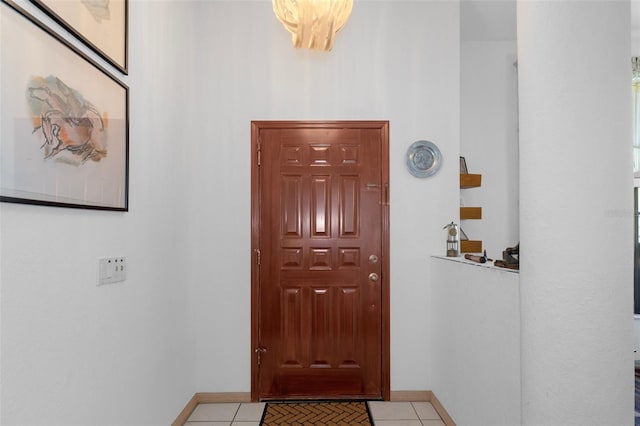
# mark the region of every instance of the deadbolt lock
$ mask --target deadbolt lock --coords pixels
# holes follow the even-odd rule
[[[369,262],[372,264],[376,264],[378,262],[379,258],[375,254],[371,254],[369,257]]]

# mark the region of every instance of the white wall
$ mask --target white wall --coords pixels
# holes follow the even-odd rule
[[[634,326],[633,324],[634,332],[634,338],[633,342],[634,358],[636,362],[640,359],[640,317],[634,315]]]
[[[189,314],[197,336],[194,357],[196,391],[250,391],[250,121],[268,119],[377,119],[390,120],[391,240],[391,390],[429,389],[430,379],[425,358],[430,351],[428,340],[427,280],[429,275],[428,255],[444,253],[446,236],[441,227],[458,216],[459,88],[459,19],[457,2],[357,2],[348,24],[338,35],[332,53],[294,50],[288,33],[274,17],[269,2],[232,2],[198,2],[198,12],[208,23],[200,29],[201,52],[196,73],[201,96],[187,112],[202,117],[201,134],[191,150],[186,189],[189,200],[184,222],[188,228]],[[421,138],[437,143],[445,159],[439,174],[424,180],[413,178],[405,169],[406,148]]]
[[[430,317],[429,322],[432,332],[430,364],[432,369],[431,389],[458,425],[512,426],[521,424],[520,371],[520,327],[519,276],[517,272],[457,259],[445,258],[431,258],[432,268],[430,286]]]
[[[184,91],[184,62],[193,62],[191,24],[194,18],[193,10],[178,3],[134,2],[130,4],[130,74],[126,81],[131,86],[130,171],[130,211],[126,213],[91,211],[0,203],[2,388],[2,425],[157,425],[170,423],[181,410],[192,392],[187,340],[185,263],[183,222],[186,198],[184,194],[185,141],[196,141],[188,110],[190,93]],[[127,256],[128,276],[124,283],[97,287],[98,257]]]
[[[269,2],[153,2],[131,1],[130,47],[131,73],[126,80],[131,87],[131,209],[127,214],[0,204],[0,247],[2,424],[132,424],[168,424],[195,391],[249,391],[250,363],[249,121],[253,119],[389,119],[391,124],[391,280],[392,390],[429,389],[433,381],[424,358],[430,353],[428,297],[429,255],[445,252],[443,225],[457,216],[460,107],[459,27],[457,2],[356,2],[353,15],[330,54],[293,50],[287,33],[273,17]],[[559,407],[546,405],[543,383],[564,380],[552,394],[567,412],[581,413],[570,420],[585,423],[603,413],[625,413],[611,422],[628,422],[632,412],[632,384],[625,365],[630,363],[631,324],[622,317],[631,309],[630,260],[616,250],[627,245],[627,194],[603,190],[600,181],[623,187],[627,175],[616,168],[629,154],[614,142],[603,151],[603,140],[628,140],[615,121],[627,116],[622,109],[611,108],[612,120],[586,120],[614,124],[581,138],[568,131],[560,140],[545,133],[528,136],[525,214],[529,253],[521,274],[529,308],[546,303],[549,311],[526,312],[523,333],[530,351],[525,360],[526,419],[532,424],[547,412],[559,419]],[[417,139],[430,139],[442,149],[445,164],[439,174],[425,181],[412,178],[404,168],[405,149]],[[604,28],[617,39],[602,49],[625,59],[624,25],[603,26],[598,11],[587,33],[539,34],[571,41],[570,58],[591,58],[595,30]],[[97,258],[110,255],[127,255],[130,275],[124,284],[96,288]],[[568,269],[559,259],[575,259],[575,247],[597,248],[621,267],[596,269],[593,262]],[[575,409],[574,390],[597,387],[598,396],[584,412]],[[570,210],[573,245],[560,240],[558,217]],[[563,88],[578,88],[569,64],[551,62],[550,70],[572,76]],[[544,211],[559,195],[572,200],[569,210]],[[538,78],[549,58],[542,54],[529,74]],[[563,156],[548,156],[550,141],[567,148]],[[561,368],[583,373],[586,369],[600,376],[554,375]],[[557,128],[553,126],[527,124],[541,133]],[[624,81],[621,64],[610,76]],[[526,111],[522,116],[535,117],[545,108]],[[584,167],[567,176],[567,165]],[[584,205],[589,215],[574,218]],[[608,161],[596,169],[602,153]],[[540,174],[540,163],[553,174]],[[607,200],[606,211],[597,201]]]
[[[636,0],[631,0],[631,35],[632,39],[631,43],[632,51],[632,56],[640,56],[640,1]]]
[[[636,0],[631,0],[631,56],[640,56],[640,1]],[[636,316],[634,322],[634,351],[636,360],[640,360],[640,316]],[[638,180],[636,179],[636,185],[638,185]]]
[[[629,1],[558,2],[523,2],[518,2],[518,39],[520,115],[520,217],[523,254],[520,265],[522,328],[522,371],[523,425],[633,424],[633,368],[632,273],[633,269],[632,238],[632,170],[628,160],[631,156],[629,68],[630,44]]]
[[[430,378],[425,357],[429,352],[427,298],[428,256],[445,252],[443,225],[457,217],[459,134],[459,2],[357,2],[349,24],[339,34],[331,54],[294,50],[287,32],[274,17],[269,1],[132,2],[130,13],[130,74],[126,81],[131,86],[131,204],[129,213],[112,213],[4,204],[0,205],[2,312],[2,424],[132,424],[169,424],[195,391],[250,391],[250,121],[256,119],[373,119],[390,121],[391,191],[391,282],[392,390],[429,389]],[[410,144],[421,138],[438,144],[445,160],[438,175],[423,181],[410,176],[405,167],[405,153]],[[97,258],[112,255],[127,255],[129,272],[126,283],[96,288]]]
[[[466,206],[482,206],[482,219],[461,221],[462,228],[471,240],[482,240],[489,257],[501,259],[504,248],[515,246],[519,241],[518,170],[518,115],[517,96],[516,41],[463,41],[461,47],[461,155],[465,157],[470,173],[482,173],[482,187],[462,190],[461,195]]]

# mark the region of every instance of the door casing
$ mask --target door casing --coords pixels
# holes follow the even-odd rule
[[[251,121],[251,259],[251,401],[259,401],[259,349],[260,324],[259,320],[260,278],[260,257],[259,253],[261,228],[260,217],[261,208],[260,203],[260,130],[265,129],[300,129],[304,128],[327,129],[345,128],[354,129],[380,129],[382,159],[381,172],[384,190],[382,210],[382,226],[381,287],[381,296],[382,300],[381,311],[381,380],[382,396],[384,400],[390,400],[390,271],[389,252],[390,246],[389,223],[389,121]]]

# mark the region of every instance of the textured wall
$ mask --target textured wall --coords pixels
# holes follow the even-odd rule
[[[518,3],[518,39],[520,106],[520,195],[522,260],[521,265],[523,425],[620,425],[633,423],[632,282],[632,184],[630,122],[629,54],[630,50],[629,1],[607,2],[523,2]]]

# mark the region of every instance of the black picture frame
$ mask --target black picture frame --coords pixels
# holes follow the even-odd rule
[[[128,74],[128,16],[129,0],[110,0],[102,4],[98,3],[93,7],[89,7],[87,3],[80,0],[29,0],[47,15],[91,49],[111,65],[124,74]]]
[[[0,59],[3,65],[0,81],[0,198],[1,202],[102,210],[129,211],[129,88],[76,47],[48,28],[11,0],[0,0]]]

